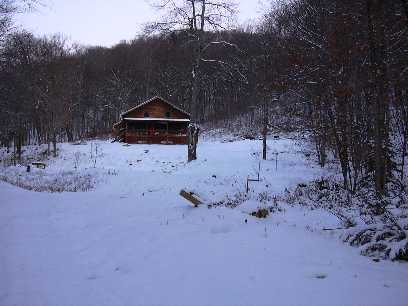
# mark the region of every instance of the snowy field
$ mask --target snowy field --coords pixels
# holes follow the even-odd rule
[[[263,219],[249,216],[265,199],[297,185],[322,175],[321,169],[304,156],[303,149],[290,139],[269,140],[269,160],[261,163],[260,182],[251,183],[248,195],[246,191],[246,177],[257,178],[261,141],[216,142],[207,140],[199,144],[197,161],[186,164],[187,146],[133,145],[95,141],[82,145],[64,144],[60,146],[59,157],[48,162],[45,170],[35,169],[28,175],[23,167],[1,168],[0,174],[23,186],[46,191],[45,184],[66,184],[77,190],[89,190],[85,192],[32,192],[0,181],[0,305],[38,306],[57,305],[235,305],[322,305],[354,306],[368,305],[407,306],[408,264],[387,261],[374,262],[369,258],[361,256],[358,250],[341,242],[334,231],[322,231],[324,227],[336,228],[340,221],[327,212],[287,206]],[[209,204],[195,208],[178,195],[181,189],[197,192]],[[233,209],[214,203],[241,204]],[[274,152],[280,153],[276,162]]]

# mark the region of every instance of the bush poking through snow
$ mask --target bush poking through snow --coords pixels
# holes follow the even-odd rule
[[[361,249],[361,254],[370,257],[383,259],[402,260],[408,260],[408,240],[407,236],[408,223],[406,201],[407,197],[406,193],[390,193],[391,197],[380,199],[368,189],[362,189],[353,194],[343,189],[340,183],[332,178],[326,178],[313,181],[307,184],[300,184],[292,190],[287,190],[281,200],[292,205],[299,205],[308,207],[312,209],[320,208],[328,211],[339,218],[343,226],[340,236],[344,242]]]
[[[227,195],[225,199],[221,200],[210,205],[211,207],[215,207],[222,206],[230,208],[234,208],[240,205],[246,201],[247,199],[248,201],[249,195],[246,193],[242,192],[238,192],[232,196]]]
[[[251,215],[256,217],[259,218],[267,218],[269,214],[269,210],[265,208],[259,208],[258,210],[251,213]]]
[[[40,192],[83,192],[91,190],[100,180],[97,171],[86,170],[81,172],[75,171],[63,171],[55,173],[50,173],[42,170],[34,169],[28,173],[26,172],[26,168],[22,166],[11,167],[3,168],[0,172],[0,180],[1,180],[24,189]]]
[[[350,229],[343,234],[344,239],[343,240],[353,246],[361,247],[361,254],[369,257],[373,257],[382,259],[403,260],[408,260],[407,253],[408,255],[408,242],[406,232],[384,225],[379,225],[378,227]]]

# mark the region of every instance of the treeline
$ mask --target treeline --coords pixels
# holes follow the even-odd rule
[[[38,38],[27,32],[13,33],[7,36],[0,49],[0,137],[3,145],[16,144],[18,153],[23,143],[46,143],[92,137],[109,132],[122,111],[154,95],[160,95],[192,113],[197,122],[209,122],[230,118],[253,111],[253,107],[274,103],[285,107],[285,116],[298,116],[304,129],[311,133],[320,165],[324,166],[329,154],[340,161],[345,189],[353,191],[364,185],[371,185],[380,194],[385,194],[389,183],[399,184],[403,180],[407,153],[408,125],[408,35],[408,1],[380,0],[294,0],[283,2],[266,13],[255,27],[249,29],[216,31],[201,33],[197,28],[194,33],[200,42],[191,47],[192,25],[182,30],[141,37],[129,42],[123,42],[111,48],[95,47],[68,47],[62,37]],[[199,79],[195,73],[199,63]]]
[[[391,185],[403,188],[404,171],[407,154],[408,124],[408,1],[366,0],[345,1],[333,0],[303,0],[291,2],[282,6],[270,15],[272,26],[287,53],[292,54],[289,87],[304,96],[304,100],[309,106],[304,118],[312,133],[321,166],[324,166],[328,153],[332,151],[341,164],[344,187],[353,192],[364,186],[372,187],[380,195],[387,194],[387,187]]]
[[[67,48],[63,37],[38,38],[27,32],[19,32],[9,36],[1,50],[0,78],[1,82],[0,103],[3,110],[0,114],[1,136],[3,144],[12,143],[45,142],[64,139],[69,141],[110,132],[120,113],[132,106],[149,98],[154,95],[160,95],[179,105],[188,111],[192,110],[191,99],[192,52],[186,45],[188,38],[187,33],[183,32],[160,36],[139,38],[131,42],[123,42],[111,48],[96,47],[88,48]],[[245,111],[248,103],[253,101],[251,86],[247,80],[247,51],[224,48],[213,49],[209,53],[212,58],[220,61],[210,63],[202,68],[200,90],[196,115],[196,121],[218,119]],[[214,38],[235,42],[242,48],[253,48],[252,42],[255,38],[254,34],[238,31],[221,33],[208,33],[206,39],[210,40]]]

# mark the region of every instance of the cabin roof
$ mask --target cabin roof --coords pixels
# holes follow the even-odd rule
[[[147,117],[145,118],[123,118],[123,120],[128,121],[158,121],[175,122],[190,122],[190,119],[180,119],[162,118],[155,118]]]
[[[136,106],[121,114],[122,119],[126,114],[127,114],[135,110],[152,102],[157,99],[158,99],[167,104],[171,106],[177,110],[188,116],[190,116],[190,114],[183,110],[179,107],[171,103],[159,96],[154,96],[154,97]]]

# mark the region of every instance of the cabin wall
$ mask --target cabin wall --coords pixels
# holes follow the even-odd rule
[[[164,102],[158,99],[157,99],[125,115],[125,117],[130,118],[143,118],[145,113],[147,112],[151,118],[166,118],[166,112],[170,112],[170,117],[168,118],[175,119],[189,119],[189,116],[183,113]]]
[[[175,123],[176,122],[165,124],[157,122],[127,122],[127,128],[126,128],[124,141],[127,143],[136,144],[140,143],[149,144],[188,144],[187,128],[188,124],[179,122]]]
[[[168,121],[165,119],[190,119],[189,115],[181,111],[159,98],[155,98],[144,105],[140,106],[124,115],[123,116],[121,125],[115,125],[115,130],[122,141],[128,143],[165,144],[188,144],[187,128],[190,122],[180,121]],[[145,113],[148,113],[148,118],[158,118],[158,120],[144,120],[140,121],[124,120],[124,118],[145,118]],[[167,116],[166,112],[170,112],[170,116]]]
[[[188,144],[188,137],[186,136],[171,135],[163,136],[144,136],[136,135],[132,133],[126,132],[125,139],[124,143],[133,144],[165,144],[184,145]]]

